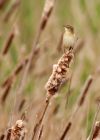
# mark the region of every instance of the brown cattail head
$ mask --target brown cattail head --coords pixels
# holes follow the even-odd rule
[[[87,79],[82,91],[81,96],[78,103],[79,106],[83,105],[84,102],[87,95],[89,89],[93,81],[94,77],[91,75],[89,75],[89,77]]]
[[[10,127],[7,131],[7,134],[6,139],[9,140],[11,139],[11,129]]]
[[[24,67],[25,67],[28,62],[29,58],[27,56],[17,67],[14,72],[13,75],[15,75],[15,76],[19,74]]]
[[[8,51],[11,46],[13,40],[15,36],[14,30],[12,30],[7,39],[5,43],[3,48],[2,55],[6,55]]]
[[[9,84],[9,86],[8,84],[4,90],[2,97],[1,95],[1,100],[2,104],[4,104],[7,98],[7,97],[9,94],[11,88],[11,84]]]
[[[48,94],[54,95],[56,93],[63,82],[67,77],[68,72],[69,70],[70,64],[72,60],[74,55],[73,53],[73,49],[68,49],[70,50],[67,50],[59,60],[57,64],[53,65],[53,70],[51,75],[48,81],[45,86],[45,90],[46,89]]]
[[[19,106],[18,111],[20,112],[22,109],[26,101],[25,98],[23,99],[22,100]]]
[[[6,2],[6,0],[0,0],[0,10],[5,6]]]
[[[4,16],[4,22],[8,22],[8,21],[13,13],[14,13],[20,4],[20,0],[16,0],[12,3],[11,7]]]
[[[22,138],[24,135],[25,137],[26,131],[27,133],[25,126],[25,122],[21,120],[17,120],[14,126],[13,126],[9,129],[7,129],[11,131],[7,131],[9,132],[9,134],[7,132],[7,138],[8,136],[9,135],[9,136],[11,140],[15,140],[18,139],[18,140]]]
[[[60,140],[64,140],[64,139],[66,135],[70,129],[71,128],[72,122],[69,121],[69,122],[66,127],[61,137],[60,136]]]
[[[4,140],[5,136],[6,135],[2,134],[1,133],[0,140]]]
[[[49,18],[52,12],[54,6],[55,0],[46,0],[43,12],[41,21],[40,26],[40,30],[43,30],[44,29]]]
[[[98,120],[95,124],[93,135],[93,136],[92,140],[99,140],[100,138],[100,122]]]

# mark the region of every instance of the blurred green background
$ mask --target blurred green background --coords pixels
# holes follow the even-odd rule
[[[73,75],[71,86],[71,88],[73,91],[70,96],[68,110],[70,112],[81,90],[81,89],[89,74],[93,73],[100,64],[100,0],[56,0],[53,12],[48,22],[45,30],[42,35],[39,43],[41,51],[35,66],[32,70],[26,82],[26,86],[23,94],[26,98],[36,100],[41,99],[45,94],[44,86],[50,75],[52,70],[52,65],[55,64],[60,57],[62,53],[57,51],[57,47],[61,34],[63,31],[63,25],[68,24],[74,26],[78,38],[83,40],[84,44],[82,49],[75,58],[74,66],[72,67]],[[31,52],[32,46],[36,33],[38,29],[45,1],[43,0],[19,0],[20,4],[14,8],[11,14],[7,20],[4,20],[7,14],[16,0],[1,0],[0,3],[0,50],[1,52],[9,34],[14,26],[16,27],[16,35],[6,56],[0,56],[0,84],[2,84],[5,79],[12,73],[16,66],[22,60]],[[100,92],[100,80],[99,75],[94,82],[89,92],[88,99],[83,110],[83,114],[81,112],[81,116],[83,115],[83,121],[82,128],[87,126],[86,131],[86,135],[89,134],[91,127],[96,107],[94,99],[99,96]],[[65,85],[60,91],[61,92],[57,98],[56,97],[57,102],[60,106],[58,114],[58,120],[62,118],[64,115],[67,116],[67,113],[64,107],[66,101],[65,96],[69,85]],[[16,89],[17,85],[24,74],[22,72],[17,78],[15,82],[12,87],[11,96],[8,97],[8,101],[12,101],[12,96]],[[6,119],[5,124],[8,120],[7,117],[11,108],[11,104],[8,102],[6,102],[5,111],[7,107],[7,113],[3,112],[3,117],[5,113]],[[86,114],[84,116],[84,110],[86,110]],[[88,119],[88,124],[87,122]]]

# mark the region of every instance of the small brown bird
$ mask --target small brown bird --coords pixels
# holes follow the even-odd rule
[[[66,25],[65,27],[64,25],[64,29],[63,40],[63,48],[65,53],[66,51],[67,50],[74,47],[74,45],[77,39],[75,34],[74,29],[71,25]]]

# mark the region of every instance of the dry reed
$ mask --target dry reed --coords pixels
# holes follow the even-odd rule
[[[43,32],[49,19],[54,7],[55,1],[56,0],[46,0],[45,3],[43,11],[41,18],[39,27],[35,38],[34,41],[32,48],[32,50],[29,56],[29,60],[24,70],[24,73],[21,81],[20,86],[18,89],[18,93],[20,96],[22,92],[23,92],[25,84],[26,84],[28,74],[29,74],[30,67],[31,67],[34,56],[34,54],[35,54],[37,49],[38,49],[39,46],[38,45],[41,35]],[[43,115],[48,105],[48,103],[47,103],[43,112]],[[41,121],[42,120],[38,121],[41,122]],[[36,63],[36,60],[35,61]]]
[[[12,85],[17,76],[22,70],[24,68],[28,61],[28,58],[25,58],[24,61],[21,62],[12,73],[9,77],[8,75],[8,79],[7,77],[6,79],[1,85],[1,87],[3,90],[1,98],[1,102],[4,104],[6,100],[8,95],[9,95]],[[19,108],[20,108],[20,107],[19,106]]]
[[[4,22],[8,22],[8,21],[13,13],[14,13],[20,4],[20,0],[15,0],[12,4],[9,10],[5,13],[4,18],[3,17]]]
[[[21,61],[19,65],[18,63],[18,65],[15,69],[10,76],[7,76],[9,77],[5,79],[1,86],[3,88],[7,86],[8,85],[13,82],[13,81],[16,77],[22,70],[24,68],[28,61],[28,57],[26,57],[22,62]]]
[[[98,140],[98,130],[99,132],[100,130],[99,131],[100,128],[99,129],[100,125],[97,121],[100,110],[100,102],[97,98],[97,108],[93,122],[93,123],[90,134],[88,140],[95,140],[96,136]]]
[[[25,104],[26,100],[24,99],[22,99],[21,103],[20,103],[18,111],[20,112]]]
[[[69,131],[71,128],[73,120],[76,114],[79,109],[83,104],[85,100],[89,89],[93,81],[94,77],[91,75],[89,75],[86,81],[82,91],[76,104],[75,108],[73,110],[72,116],[71,116],[69,121],[66,126],[62,134],[59,139],[60,140],[64,140],[64,139],[67,135]]]
[[[53,66],[53,70],[52,74],[49,79],[45,86],[45,88],[47,92],[46,104],[44,108],[43,114],[41,118],[38,122],[38,124],[37,122],[34,128],[33,135],[33,136],[32,140],[34,139],[37,132],[38,130],[39,132],[39,128],[41,125],[43,120],[49,104],[51,97],[58,91],[60,87],[63,83],[63,82],[67,77],[68,72],[70,65],[70,64],[72,60],[74,55],[73,54],[73,49],[70,49],[66,51],[58,61],[58,63]]]
[[[3,93],[2,94],[1,99],[1,103],[4,104],[6,100],[6,99],[9,94],[11,88],[11,84],[10,84],[5,87],[7,88],[5,88]]]
[[[41,139],[43,131],[43,126],[42,124],[40,131],[40,133],[38,139],[39,140]]]
[[[100,122],[99,121],[95,123],[94,132],[93,131],[93,136],[92,140],[96,140],[99,139],[100,135],[99,137],[100,133]]]
[[[46,0],[45,3],[43,12],[41,18],[39,27],[35,38],[34,41],[32,48],[32,50],[29,56],[29,60],[24,71],[24,74],[21,82],[20,87],[18,91],[20,94],[21,94],[23,90],[26,83],[27,82],[25,82],[29,73],[30,68],[32,64],[32,61],[34,57],[34,55],[36,52],[39,46],[38,45],[41,35],[44,30],[49,19],[52,12],[54,6],[55,0]]]
[[[78,105],[78,106],[82,106],[84,102],[87,95],[89,89],[93,81],[94,77],[91,75],[89,75],[84,86],[79,100]]]

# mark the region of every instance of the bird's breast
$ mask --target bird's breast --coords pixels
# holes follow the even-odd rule
[[[69,47],[74,45],[75,41],[75,36],[74,35],[70,35],[65,33],[63,37],[63,44],[65,47]]]

